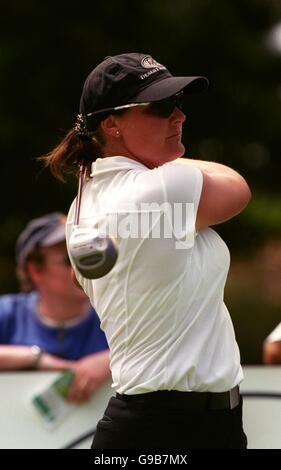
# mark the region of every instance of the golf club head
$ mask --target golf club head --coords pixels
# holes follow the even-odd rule
[[[82,276],[88,279],[96,279],[105,276],[115,265],[118,255],[118,249],[114,240],[107,235],[100,232],[93,228],[88,228],[90,229],[76,227],[71,234],[69,242],[69,249],[72,260],[74,263],[76,268]]]

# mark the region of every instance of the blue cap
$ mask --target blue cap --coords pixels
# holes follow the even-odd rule
[[[55,211],[54,213],[48,214],[39,218],[33,219],[29,222],[18,238],[16,244],[16,261],[18,266],[23,266],[31,252],[33,251],[35,247],[41,247],[52,246],[65,240],[65,224],[66,218],[64,214]]]

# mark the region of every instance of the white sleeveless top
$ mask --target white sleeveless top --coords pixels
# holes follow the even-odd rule
[[[195,221],[202,188],[202,172],[180,159],[151,170],[140,163],[123,156],[98,159],[92,166],[92,179],[85,185],[82,198],[81,226],[92,226],[97,222],[104,228],[109,227],[110,234],[115,236],[119,251],[117,264],[105,277],[95,280],[87,280],[76,272],[78,279],[101,319],[101,326],[105,333],[110,347],[111,367],[114,388],[121,394],[136,394],[163,390],[224,392],[240,383],[243,377],[239,352],[231,320],[223,299],[224,288],[230,261],[229,250],[216,232],[210,228],[195,233]],[[74,202],[69,210],[66,233],[69,240],[74,218]]]

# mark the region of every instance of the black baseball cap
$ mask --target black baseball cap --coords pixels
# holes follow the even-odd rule
[[[158,101],[173,96],[179,92],[188,93],[193,93],[200,92],[208,88],[209,83],[207,78],[202,76],[184,76],[176,77],[171,74],[166,67],[155,60],[149,55],[141,53],[126,53],[107,57],[88,75],[85,81],[80,102],[80,112],[87,124],[89,130],[92,130],[106,115],[115,110],[115,108],[124,105]]]
[[[31,253],[36,247],[41,247],[52,246],[65,240],[65,225],[66,217],[63,213],[55,212],[31,220],[23,230],[19,236],[16,243],[16,261],[18,266],[23,266]]]

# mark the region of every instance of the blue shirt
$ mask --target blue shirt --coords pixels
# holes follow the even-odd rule
[[[48,326],[43,323],[36,312],[38,296],[38,292],[5,295],[0,297],[0,344],[13,345],[37,345],[44,351],[59,357],[70,360],[77,360],[84,356],[104,350],[108,348],[107,342],[104,334],[100,327],[100,321],[94,309],[90,306],[87,316],[82,319],[79,323],[71,326]]]

